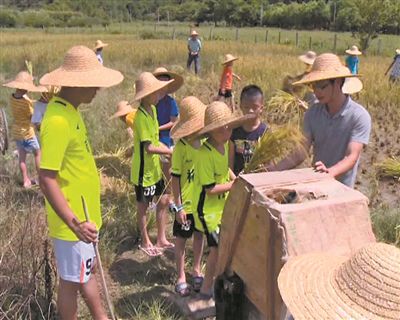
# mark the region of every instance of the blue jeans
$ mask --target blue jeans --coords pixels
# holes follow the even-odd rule
[[[187,66],[187,68],[190,70],[192,62],[194,62],[195,72],[195,74],[198,74],[200,70],[200,59],[199,54],[195,55],[191,55],[189,51],[188,55]]]
[[[31,153],[36,153],[37,150],[40,150],[40,148],[38,140],[36,136],[33,136],[35,137],[29,139],[23,140],[16,140],[16,144],[18,149],[22,149],[26,151],[24,152]]]

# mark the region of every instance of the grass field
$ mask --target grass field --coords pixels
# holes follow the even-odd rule
[[[234,69],[242,78],[242,83],[236,83],[236,96],[244,85],[254,83],[262,87],[268,100],[281,85],[284,75],[302,72],[303,67],[296,57],[304,50],[291,45],[277,45],[264,42],[265,30],[251,29],[239,30],[240,40],[235,42],[235,29],[222,28],[213,30],[215,40],[206,41],[201,58],[202,71],[199,78],[185,70],[186,57],[185,26],[176,29],[177,39],[140,39],[144,32],[152,32],[152,25],[131,33],[128,25],[109,27],[108,33],[98,29],[86,30],[47,30],[2,30],[0,37],[0,83],[10,78],[25,67],[25,60],[32,61],[34,74],[38,77],[60,65],[67,49],[76,44],[83,44],[91,47],[98,38],[110,44],[104,51],[105,65],[120,70],[125,76],[124,82],[116,87],[100,91],[91,105],[81,107],[102,179],[102,210],[105,224],[103,229],[101,250],[104,262],[107,267],[113,300],[120,318],[127,319],[180,319],[162,297],[170,291],[174,282],[174,267],[171,254],[161,258],[150,260],[135,250],[134,240],[137,235],[135,220],[136,212],[132,187],[127,182],[131,162],[123,153],[131,144],[121,123],[108,120],[119,100],[132,98],[134,93],[134,80],[141,71],[151,71],[161,65],[185,75],[185,84],[176,94],[177,101],[187,95],[195,95],[208,104],[216,93],[221,69],[220,62],[225,53],[232,53],[241,57]],[[47,239],[43,198],[38,189],[25,190],[21,188],[16,159],[12,155],[13,146],[5,156],[0,156],[0,244],[0,312],[8,319],[50,319],[49,302],[55,299],[54,292],[56,278],[50,248],[46,247]],[[382,41],[382,46],[385,50],[385,56],[361,56],[360,72],[363,76],[364,89],[357,98],[369,111],[373,120],[373,129],[370,143],[363,153],[356,187],[370,198],[370,207],[377,237],[382,240],[400,245],[399,231],[400,219],[399,181],[391,178],[380,179],[376,178],[374,165],[389,156],[400,156],[400,86],[390,87],[384,73],[389,64],[398,38],[387,36]],[[0,106],[6,108],[11,90],[4,88],[0,90]],[[312,34],[314,39],[330,39],[333,34],[306,31],[299,36]],[[160,27],[158,31],[170,36],[172,27]],[[200,27],[200,31],[207,40],[210,27]],[[83,320],[88,318],[87,310],[82,306],[80,314]],[[353,43],[348,35],[342,36],[350,42],[339,46],[344,48]],[[320,53],[329,50],[323,46],[314,49]]]

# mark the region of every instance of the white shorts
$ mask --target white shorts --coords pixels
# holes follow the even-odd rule
[[[88,244],[82,241],[68,241],[52,238],[53,242],[58,272],[61,279],[76,283],[86,283],[90,278],[95,262],[95,251],[92,243]]]

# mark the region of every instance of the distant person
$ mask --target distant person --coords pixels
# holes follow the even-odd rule
[[[359,60],[358,56],[362,55],[362,52],[360,52],[357,46],[353,45],[350,49],[348,49],[345,51],[348,55],[346,59],[346,65],[349,69],[352,74],[354,75],[359,73]]]
[[[102,65],[103,63],[103,48],[109,45],[107,43],[103,43],[101,40],[97,40],[95,44],[95,45],[94,49],[98,60]]]
[[[188,40],[188,44],[187,46],[188,50],[188,54],[187,67],[190,72],[191,65],[194,61],[195,74],[197,75],[199,73],[200,69],[200,52],[202,48],[202,44],[199,38],[198,39],[199,34],[194,30],[193,29]]]
[[[40,148],[31,119],[33,112],[33,102],[27,95],[28,92],[43,92],[48,90],[44,87],[40,86],[38,87],[34,85],[33,78],[28,72],[23,71],[18,73],[14,80],[3,84],[3,86],[16,89],[10,98],[10,106],[13,119],[13,123],[11,129],[11,134],[16,143],[17,147],[19,166],[22,176],[24,188],[30,188],[32,185],[37,183],[36,179],[30,179],[26,162],[26,157],[28,153],[32,153],[34,156],[37,173],[39,173],[40,158],[41,156]]]
[[[49,102],[54,95],[58,92],[58,88],[56,87],[49,87],[48,92],[43,92],[40,97],[39,100],[36,101],[34,105],[34,109],[31,121],[32,123],[35,127],[37,131],[40,131],[40,126],[47,107],[48,102]]]
[[[306,139],[303,149],[293,153],[276,165],[270,166],[269,170],[285,170],[294,168],[304,161],[312,145],[313,147],[313,163],[316,171],[326,173],[353,189],[356,179],[357,170],[363,146],[368,144],[371,130],[371,117],[366,109],[352,100],[350,96],[343,93],[342,88],[346,78],[356,77],[341,62],[337,55],[327,53],[317,56],[310,72],[293,85],[302,84],[310,84],[319,102],[311,106],[305,113],[303,129]]]
[[[117,106],[117,111],[108,119],[113,119],[117,118],[121,120],[125,125],[129,136],[133,139],[133,125],[137,110],[133,109],[130,104],[126,101],[120,101]]]
[[[227,100],[228,107],[230,107],[232,112],[235,111],[235,107],[234,98],[232,94],[233,82],[233,78],[236,78],[239,82],[242,79],[238,75],[233,72],[233,62],[239,59],[230,54],[227,54],[223,63],[222,62],[223,67],[223,71],[221,76],[220,85],[218,93],[218,97],[220,101]]]
[[[392,69],[391,73],[390,74],[389,81],[392,83],[400,83],[400,49],[396,49],[394,58],[391,64],[385,73],[385,75]]]

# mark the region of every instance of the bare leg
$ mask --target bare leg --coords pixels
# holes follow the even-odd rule
[[[157,226],[158,230],[157,235],[157,248],[170,247],[171,243],[167,240],[166,235],[166,228],[168,217],[168,210],[167,210],[169,203],[170,195],[166,194],[167,195],[162,195],[160,200],[157,206],[156,218],[157,222]]]
[[[58,304],[57,302],[58,311],[62,320],[77,320],[77,293],[79,289],[80,284],[67,281],[63,280],[60,277],[58,292]]]
[[[186,278],[184,269],[185,263],[185,249],[186,239],[179,237],[176,238],[175,247],[175,257],[177,269],[178,276],[177,283],[186,283]]]
[[[206,271],[203,283],[200,292],[207,295],[211,293],[212,285],[213,285],[216,267],[217,260],[218,258],[218,247],[210,247],[210,251],[208,256],[207,258]]]
[[[193,276],[200,276],[202,275],[201,270],[201,263],[203,252],[204,243],[203,238],[203,234],[200,232],[195,231],[193,237],[193,253],[194,257],[193,266]]]
[[[18,151],[19,165],[23,180],[23,185],[25,188],[29,188],[31,186],[31,182],[29,177],[28,175],[26,163],[26,155],[27,155],[26,151],[22,148],[18,148]]]
[[[141,235],[141,244],[144,248],[148,248],[153,246],[149,237],[147,230],[147,220],[146,211],[148,207],[148,204],[144,202],[138,202],[137,204],[138,222],[139,228]]]
[[[37,149],[34,153],[35,166],[37,171],[38,176],[39,175],[40,167],[41,152],[40,148],[38,151]]]
[[[80,290],[82,294],[89,309],[93,319],[98,320],[107,320],[108,318],[106,313],[103,307],[100,294],[98,289],[97,280],[93,273],[88,282],[80,286]]]

